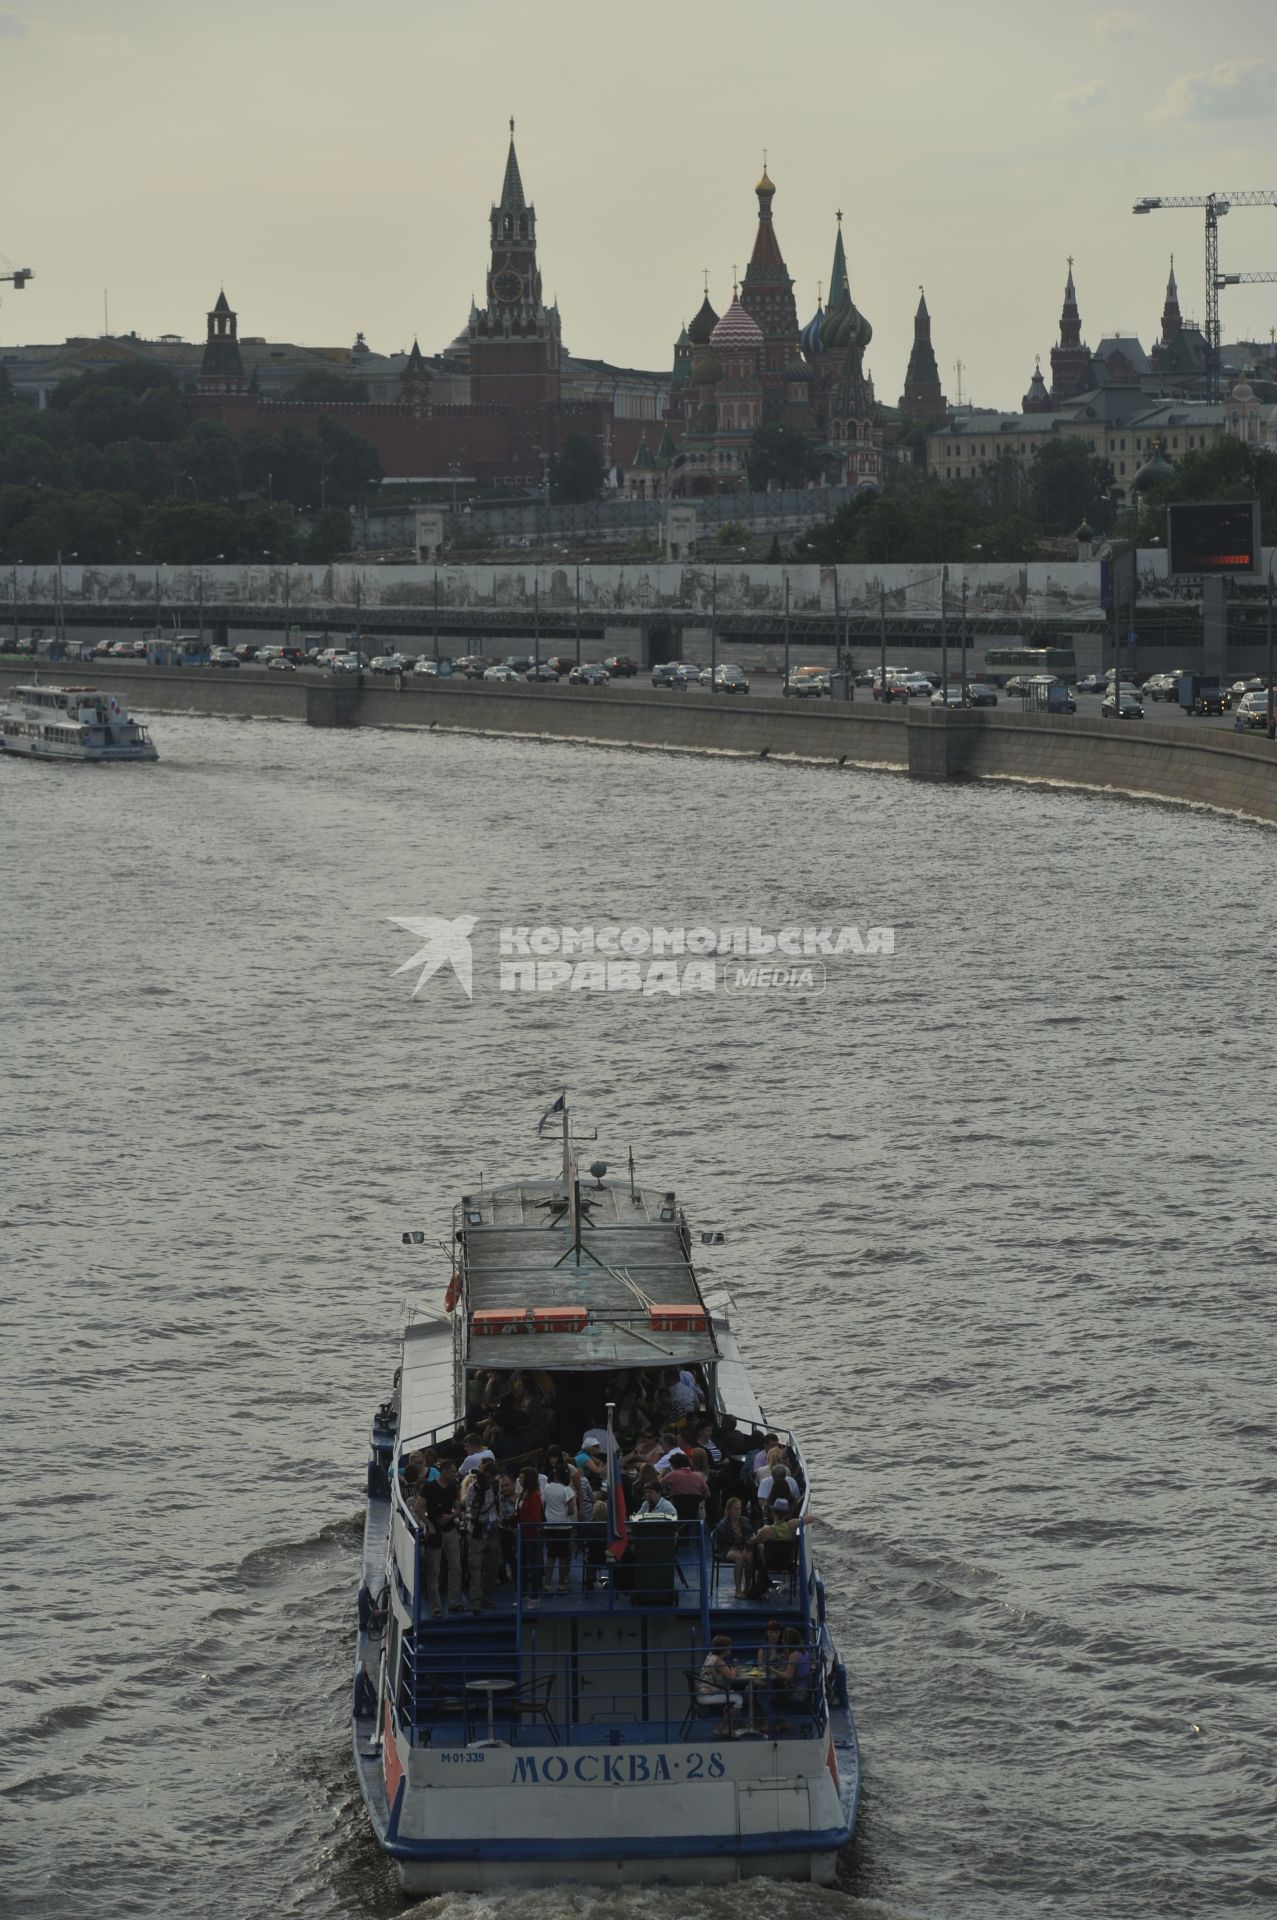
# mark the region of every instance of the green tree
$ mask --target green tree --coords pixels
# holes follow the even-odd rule
[[[383,478],[383,470],[380,458],[372,444],[329,415],[321,414],[316,425],[320,479],[310,499],[317,505],[352,506],[363,503],[369,493]]]
[[[1071,533],[1084,518],[1094,525],[1107,517],[1109,511],[1104,502],[1111,476],[1107,463],[1084,443],[1052,437],[1033,454],[1029,477],[1033,512],[1040,525],[1053,532]]]
[[[143,558],[149,562],[175,565],[212,563],[223,554],[228,560],[244,557],[240,551],[244,530],[243,519],[226,506],[173,499],[160,502],[150,508],[142,524],[140,544]]]
[[[288,392],[288,398],[298,401],[323,402],[365,402],[369,399],[366,382],[356,379],[348,379],[329,368],[317,367],[305,372],[294,382]]]
[[[329,506],[316,516],[302,544],[302,558],[313,563],[325,564],[349,555],[352,548],[352,528],[348,511]]]
[[[1261,534],[1264,545],[1277,545],[1277,461],[1270,452],[1252,447],[1229,435],[1209,448],[1186,453],[1176,464],[1172,475],[1141,500],[1136,540],[1140,546],[1166,537],[1166,506],[1184,500],[1244,500],[1258,497],[1261,508]]]
[[[773,486],[785,489],[803,488],[820,476],[820,461],[809,439],[791,428],[777,424],[760,426],[752,436],[746,457],[749,486],[753,492],[762,492]]]
[[[570,504],[591,502],[599,498],[604,484],[605,468],[602,457],[592,440],[580,434],[570,434],[550,463],[549,486],[550,500],[556,504]]]

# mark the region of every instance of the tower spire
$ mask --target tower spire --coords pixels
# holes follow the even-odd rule
[[[512,115],[509,122],[510,140],[499,205],[503,211],[512,213],[526,211],[526,205],[514,140],[514,119]]]

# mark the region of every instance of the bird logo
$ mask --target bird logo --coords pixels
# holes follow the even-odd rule
[[[463,915],[451,920],[435,916],[404,918],[388,917],[393,924],[406,930],[423,943],[414,954],[395,970],[396,976],[417,967],[422,969],[412,993],[415,998],[428,981],[444,966],[450,965],[467,998],[472,998],[473,960],[470,937],[476,924],[476,915]]]

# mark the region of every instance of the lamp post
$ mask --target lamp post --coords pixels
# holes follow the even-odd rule
[[[18,566],[22,564],[21,559],[15,559],[12,565],[11,582],[12,621],[14,650],[16,654],[18,643],[18,591],[17,574]]]
[[[1267,737],[1277,740],[1277,713],[1273,708],[1273,566],[1277,566],[1277,552],[1267,564],[1267,677]]]
[[[962,700],[965,708],[968,692],[967,649],[968,645],[967,604],[968,585],[964,574],[961,589],[961,617],[960,634],[961,656],[961,674],[960,679]]]
[[[882,702],[886,703],[888,696],[886,681],[886,593],[885,584],[880,583],[879,630],[880,664],[879,697]]]
[[[784,658],[782,690],[788,689],[790,681],[790,581],[787,571],[784,577],[784,625],[783,629],[784,647]]]
[[[948,566],[944,565],[941,571],[940,586],[942,676],[941,674],[942,690],[947,693],[948,673],[947,597]]]
[[[534,680],[538,685],[540,680],[540,641],[539,618],[539,577],[534,579],[533,623],[534,629]]]
[[[717,643],[717,582],[716,569],[712,572],[711,589],[710,665],[710,694],[716,693]]]
[[[578,563],[575,572],[575,663],[578,670],[581,665],[581,604],[580,567]]]

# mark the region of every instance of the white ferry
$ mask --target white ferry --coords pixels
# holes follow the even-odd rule
[[[35,684],[17,687],[0,700],[0,750],[29,757],[84,762],[157,761],[158,754],[146,728],[133,720],[116,695],[89,687]]]
[[[717,1883],[760,1875],[830,1884],[857,1817],[862,1767],[844,1667],[832,1638],[810,1536],[808,1472],[794,1435],[763,1416],[738,1353],[727,1299],[706,1299],[692,1264],[692,1235],[673,1191],[646,1192],[597,1161],[579,1178],[564,1101],[562,1170],[469,1192],[454,1211],[452,1275],[443,1306],[409,1309],[394,1391],[372,1423],[352,1716],[356,1773],[377,1837],[412,1895],[579,1882]],[[666,1424],[680,1406],[712,1446],[709,1499],[685,1492],[636,1506],[625,1468],[662,1380]],[[737,1485],[760,1522],[782,1516],[757,1500],[755,1457],[770,1438],[787,1449],[793,1512],[782,1529],[760,1528],[752,1597],[736,1597],[738,1567],[714,1539],[717,1508]],[[537,1522],[536,1489],[557,1445],[570,1461],[587,1443],[585,1505],[570,1529]],[[486,1430],[496,1461],[463,1495],[460,1543],[470,1563],[456,1583],[442,1535],[455,1474],[441,1460]],[[510,1478],[528,1488],[512,1521]]]

